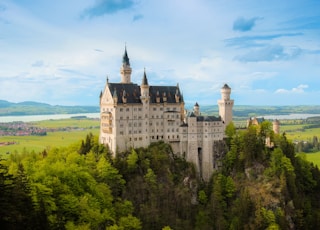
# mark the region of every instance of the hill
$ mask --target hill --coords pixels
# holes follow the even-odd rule
[[[44,103],[29,101],[15,103],[3,100],[0,100],[0,116],[32,115],[60,114],[92,113],[99,113],[99,106],[72,106],[52,105]],[[306,113],[309,114],[320,114],[320,105],[313,105],[281,106],[265,106],[239,105],[235,105],[233,109],[234,115],[234,120],[257,116],[277,115],[300,114]],[[218,116],[218,105],[206,105],[200,107],[200,110],[203,115],[214,115]],[[193,105],[188,104],[184,107],[188,110],[193,110]]]
[[[87,113],[95,113],[99,112],[99,107],[97,106],[71,106],[53,105],[42,103],[30,101],[21,102],[17,103],[9,102],[4,100],[0,100],[0,116],[6,116],[29,115],[36,115],[59,114],[64,114]]]
[[[10,154],[6,160],[0,158],[0,198],[0,229],[130,229],[134,230],[147,229],[181,229],[185,230],[202,229],[320,229],[320,174],[319,169],[294,152],[294,148],[291,142],[287,140],[285,135],[271,135],[274,148],[267,147],[264,142],[266,136],[271,134],[271,127],[268,122],[259,128],[253,126],[246,130],[235,130],[231,125],[228,130],[227,146],[229,150],[221,162],[221,168],[214,173],[210,181],[206,182],[200,179],[193,165],[173,153],[171,147],[163,142],[153,143],[147,148],[139,148],[120,153],[114,158],[106,147],[98,144],[98,138],[89,133],[84,140],[68,147],[47,149],[39,153],[23,151],[24,152]]]

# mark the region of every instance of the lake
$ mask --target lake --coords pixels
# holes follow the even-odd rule
[[[17,116],[0,116],[0,123],[3,122],[12,122],[16,121],[29,122],[47,120],[51,120],[68,119],[72,117],[79,116],[85,116],[89,118],[100,118],[100,113],[81,113],[77,114],[63,114],[43,115],[37,115]],[[263,117],[268,120],[268,119],[272,120],[276,119],[280,120],[287,119],[305,119],[309,117],[311,117],[320,116],[320,114],[290,114],[286,115],[272,115],[260,116],[258,117]]]
[[[79,116],[85,116],[88,118],[98,118],[100,117],[100,113],[80,113],[78,114],[62,114],[42,115],[36,115],[16,116],[0,116],[0,123],[3,122],[12,122],[16,121],[29,122],[37,121],[50,120],[69,119],[69,118]]]
[[[320,116],[320,114],[288,114],[286,115],[273,115],[259,116],[257,117],[262,117],[268,120],[272,120],[276,119],[280,120],[295,119],[306,119],[310,117],[313,117]]]

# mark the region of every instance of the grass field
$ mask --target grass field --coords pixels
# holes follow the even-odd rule
[[[75,119],[64,119],[60,120],[51,120],[36,122],[32,122],[32,126],[51,128],[65,128],[67,127],[76,129],[71,131],[67,131],[47,132],[46,136],[0,136],[0,142],[17,142],[14,145],[0,146],[0,155],[4,155],[15,151],[21,152],[25,149],[28,151],[42,152],[45,149],[52,147],[64,147],[74,143],[80,143],[81,140],[85,139],[86,135],[90,132],[95,135],[99,135],[99,121],[91,119],[83,119],[79,120]]]
[[[320,152],[315,152],[317,153],[312,153],[306,154],[306,159],[311,162],[312,162],[320,168]]]
[[[63,119],[59,120],[49,120],[36,122],[32,122],[32,126],[51,128],[73,128],[77,130],[69,131],[47,132],[47,136],[0,136],[0,142],[8,142],[12,141],[17,142],[17,144],[6,146],[0,146],[0,155],[4,155],[8,152],[15,152],[13,151],[22,152],[24,148],[28,151],[42,152],[45,149],[52,147],[61,147],[68,146],[71,144],[78,143],[85,138],[88,133],[91,133],[98,136],[99,134],[99,120],[95,119]],[[314,135],[320,138],[320,128],[308,129],[304,129],[304,125],[300,124],[281,125],[281,133],[286,132],[287,138],[293,141],[296,140],[303,141],[311,141]],[[306,159],[314,163],[320,167],[320,152],[312,153],[306,154]]]
[[[281,126],[281,133],[285,132],[288,139],[292,140],[292,141],[296,140],[301,141],[312,141],[313,137],[316,136],[319,138],[320,138],[320,128],[303,129],[304,125],[284,125],[286,126]]]
[[[47,120],[43,121],[33,122],[32,123],[33,126],[51,128],[62,128],[66,127],[79,128],[99,128],[99,120],[95,119],[62,119],[60,120]]]

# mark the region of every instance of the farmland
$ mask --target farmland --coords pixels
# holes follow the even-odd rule
[[[20,152],[25,151],[31,151],[40,152],[46,149],[54,147],[63,147],[68,146],[71,144],[80,142],[90,132],[95,135],[99,135],[99,120],[95,119],[64,119],[60,120],[49,120],[29,123],[32,127],[36,127],[48,130],[47,135],[43,136],[35,136],[31,135],[23,136],[18,136],[14,135],[10,136],[0,136],[0,142],[8,142],[13,144],[2,146],[0,146],[0,154],[10,153],[15,151]]]
[[[0,155],[6,155],[6,153],[28,151],[40,152],[46,149],[54,147],[64,147],[81,142],[89,132],[97,136],[99,135],[99,119],[78,119],[74,118],[72,119],[49,120],[34,122],[28,122],[27,125],[37,128],[47,130],[47,135],[43,136],[18,136],[14,135],[8,136],[0,136],[0,143],[6,142],[13,143],[9,145],[0,146]],[[288,139],[295,143],[300,142],[307,142],[312,143],[314,137],[320,138],[320,134],[319,119],[298,119],[296,120],[285,120],[281,121],[281,133],[285,132]],[[306,159],[320,166],[320,151],[313,151],[306,154]],[[245,125],[245,120],[236,121]]]

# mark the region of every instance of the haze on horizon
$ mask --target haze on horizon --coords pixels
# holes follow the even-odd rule
[[[180,85],[186,103],[191,104],[197,102],[201,105],[215,105],[220,96],[220,89],[226,82],[232,89],[232,97],[237,105],[319,105],[320,91],[319,85],[320,69],[320,1],[314,0],[277,1],[273,0],[265,2],[250,0],[239,1],[233,0],[228,1],[192,0],[183,1],[173,0],[154,1],[140,0],[82,0],[57,1],[39,0],[30,1],[22,0],[0,0],[0,99],[13,102],[36,101],[56,105],[99,105],[99,95],[105,84],[107,75],[110,82],[120,82],[119,71],[126,43],[132,69],[132,82],[140,84],[145,67],[150,85]]]

